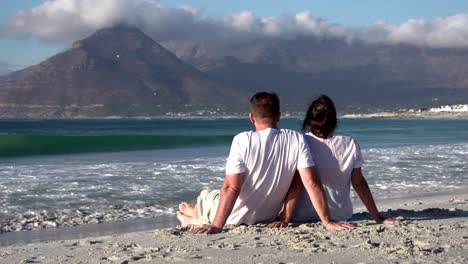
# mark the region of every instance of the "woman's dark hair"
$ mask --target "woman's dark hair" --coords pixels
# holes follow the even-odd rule
[[[337,121],[336,110],[333,102],[327,95],[321,95],[313,101],[310,105],[308,109],[304,120],[302,129],[304,132],[309,131],[315,135],[327,138],[332,134],[335,129],[337,125]]]

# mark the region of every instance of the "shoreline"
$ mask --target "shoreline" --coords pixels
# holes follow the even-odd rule
[[[14,213],[9,217],[0,218],[0,247],[8,245],[13,245],[15,240],[21,243],[30,243],[36,241],[46,241],[64,239],[71,239],[84,236],[99,236],[117,232],[118,233],[124,233],[140,231],[158,228],[167,228],[175,226],[179,223],[176,217],[175,211],[170,210],[171,208],[162,209],[155,205],[137,206],[131,206],[127,205],[117,206],[113,205],[100,208],[81,207],[73,209],[68,208],[60,210],[30,210],[21,213],[19,212]],[[468,193],[468,188],[459,188],[457,189],[434,192],[429,196],[424,193],[415,193],[389,198],[380,198],[378,193],[374,193],[374,198],[377,205],[398,204],[409,200],[424,199],[431,197],[444,197],[448,195],[456,195]],[[352,192],[352,200],[355,214],[365,209],[360,199]]]
[[[120,116],[92,117],[81,116],[79,117],[68,117],[64,118],[62,117],[40,118],[22,118],[0,117],[0,121],[15,121],[19,120],[24,121],[62,120],[92,120],[96,121],[121,120],[136,120],[140,121],[149,120],[185,120],[183,119],[192,120],[218,120],[241,119],[247,118],[248,113],[243,114],[223,115],[208,115],[204,116],[196,115],[165,116],[167,115],[155,116],[134,116],[130,117]],[[364,118],[387,119],[400,119],[410,118],[408,119],[419,118],[423,119],[427,118],[431,119],[432,118],[438,119],[439,118],[468,118],[468,112],[377,112],[375,113],[359,113],[341,114],[337,117],[347,119]],[[302,113],[284,113],[281,119],[301,119],[304,117]]]
[[[146,231],[151,230],[168,228],[176,226],[179,223],[175,215],[163,215],[152,218],[138,218],[122,221],[108,222],[97,224],[88,224],[76,226],[66,226],[55,228],[49,228],[26,231],[0,233],[0,251],[2,247],[25,245],[35,243],[44,243],[63,240],[69,240],[80,239],[90,237],[97,237]]]
[[[73,238],[69,237],[57,240],[33,241],[27,244],[17,244],[0,247],[0,263],[36,262],[55,263],[67,262],[72,263],[88,262],[119,263],[136,261],[143,262],[171,262],[178,261],[214,263],[267,262],[293,262],[297,263],[316,262],[358,262],[381,263],[404,261],[415,263],[429,262],[468,263],[468,194],[465,189],[458,192],[410,198],[383,200],[376,202],[380,210],[386,216],[398,217],[401,221],[394,225],[379,225],[370,220],[368,215],[357,203],[352,221],[358,227],[351,231],[325,231],[320,223],[296,224],[284,229],[270,230],[263,225],[228,227],[223,233],[214,235],[192,235],[187,233],[185,229],[175,227],[167,228],[160,228],[148,225],[148,229],[125,232],[111,231],[107,234],[95,235],[83,235]]]

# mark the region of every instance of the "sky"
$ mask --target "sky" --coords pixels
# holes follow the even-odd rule
[[[468,47],[468,0],[462,0],[318,0],[298,0],[294,1],[274,0],[241,0],[231,1],[209,0],[23,0],[0,0],[0,61],[15,65],[25,66],[37,63],[56,53],[68,48],[73,41],[83,38],[97,30],[122,21],[139,27],[158,41],[178,41],[182,40],[201,41],[215,39],[231,40],[262,36],[288,38],[304,35],[339,37],[351,42],[357,40],[375,43],[407,43],[432,47]]]
[[[384,20],[388,22],[400,23],[410,19],[429,19],[439,17],[444,17],[460,13],[468,13],[468,1],[464,0],[451,0],[447,1],[441,0],[294,0],[290,1],[278,0],[243,0],[231,1],[209,0],[166,0],[162,3],[174,5],[186,5],[197,6],[207,11],[212,14],[226,14],[238,12],[245,10],[250,10],[261,16],[274,16],[286,13],[295,13],[306,10],[309,10],[316,15],[329,20],[351,26],[358,26],[367,25],[380,20]]]

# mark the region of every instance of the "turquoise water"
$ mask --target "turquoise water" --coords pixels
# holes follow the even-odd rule
[[[0,121],[0,211],[4,215],[31,210],[74,208],[83,206],[97,208],[113,205],[158,205],[161,209],[161,214],[173,214],[179,201],[193,201],[202,188],[220,188],[224,175],[224,165],[232,138],[238,132],[254,129],[247,118],[236,119],[166,119],[144,120],[31,120],[27,121],[9,120]],[[341,119],[338,133],[353,136],[360,142],[366,162],[364,171],[373,192],[380,198],[392,198],[434,192],[447,192],[468,186],[468,119]],[[300,118],[287,118],[280,121],[280,127],[300,130],[301,122]]]
[[[229,145],[234,135],[242,131],[254,129],[247,119],[223,119],[215,120],[193,119],[176,120],[172,119],[161,119],[159,120],[78,120],[0,121],[0,158],[40,155],[121,151],[190,148],[200,148],[216,145]],[[427,144],[446,144],[464,142],[468,142],[468,121],[463,119],[426,119],[422,120],[406,119],[342,119],[337,133],[353,135],[365,147],[382,147]],[[281,128],[301,130],[301,119],[289,118],[281,121]]]

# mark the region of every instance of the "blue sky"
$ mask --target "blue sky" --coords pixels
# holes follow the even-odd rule
[[[308,9],[314,16],[322,18],[328,21],[349,27],[360,27],[369,25],[377,21],[383,21],[394,24],[403,23],[411,19],[432,20],[452,16],[456,14],[468,14],[468,0],[451,0],[447,1],[437,0],[328,0],[303,0],[291,1],[269,0],[241,0],[231,1],[209,0],[160,0],[164,6],[173,7],[187,5],[202,9],[204,16],[220,17],[246,10],[252,11],[258,17],[280,16],[286,14],[294,14]],[[6,36],[0,32],[0,60],[13,64],[27,65],[36,63],[66,48],[70,44],[65,42],[39,38],[33,35],[25,35],[21,38]],[[45,0],[3,0],[0,9],[0,21],[5,21],[14,16],[20,10],[26,10],[42,4]]]
[[[64,45],[55,43],[42,43],[36,39],[32,38],[24,38],[20,39],[14,38],[5,38],[0,35],[0,61],[1,61],[17,65],[27,65],[39,62],[41,60],[64,49]],[[31,8],[45,2],[42,0],[16,0],[12,1],[3,0],[0,9],[0,21],[3,21],[16,14],[19,10]]]

